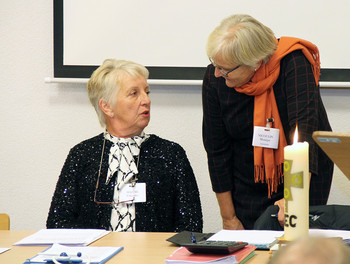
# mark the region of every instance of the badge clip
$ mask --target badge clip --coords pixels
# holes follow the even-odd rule
[[[275,122],[274,121],[274,118],[270,117],[272,118],[267,118],[266,122],[267,121],[266,125],[267,131],[270,127],[271,129],[271,123]]]
[[[135,187],[136,183],[138,179],[139,178],[134,178],[136,179],[133,179],[131,183],[131,187]]]

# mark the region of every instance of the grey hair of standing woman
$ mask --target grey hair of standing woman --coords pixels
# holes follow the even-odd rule
[[[241,14],[235,14],[223,20],[208,37],[206,49],[208,57],[213,58],[220,56],[225,61],[234,64],[247,66],[254,69],[260,62],[266,63],[270,57],[275,51],[277,47],[277,42],[273,31],[269,28],[249,15]]]

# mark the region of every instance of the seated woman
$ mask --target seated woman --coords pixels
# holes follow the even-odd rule
[[[203,226],[201,205],[198,188],[193,171],[183,148],[178,144],[144,132],[144,128],[148,125],[150,118],[150,108],[149,87],[147,80],[149,73],[145,67],[133,62],[107,59],[92,75],[87,85],[88,96],[97,113],[101,125],[106,128],[105,132],[79,143],[70,150],[58,180],[47,219],[47,228],[99,228],[116,231],[172,232],[189,231],[201,232]]]

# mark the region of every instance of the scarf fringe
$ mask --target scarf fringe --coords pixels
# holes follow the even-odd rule
[[[282,163],[283,164],[278,164],[266,178],[267,173],[264,165],[255,165],[254,168],[254,178],[255,182],[267,183],[268,187],[268,198],[271,198],[271,194],[277,192],[277,190],[278,186],[284,182],[284,164]],[[278,175],[272,175],[276,173]]]

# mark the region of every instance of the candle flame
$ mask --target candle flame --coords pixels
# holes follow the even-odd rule
[[[298,128],[296,124],[295,134],[294,135],[293,144],[296,144],[298,141]]]

